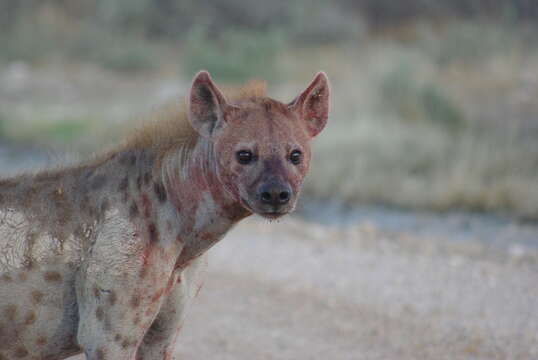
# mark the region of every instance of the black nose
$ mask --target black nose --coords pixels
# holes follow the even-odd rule
[[[291,197],[291,192],[290,187],[282,184],[268,184],[266,185],[262,185],[259,190],[259,197],[262,203],[269,205],[277,206],[287,204]]]

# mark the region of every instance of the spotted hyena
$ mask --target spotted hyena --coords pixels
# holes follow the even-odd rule
[[[309,141],[324,128],[328,117],[329,86],[326,74],[319,73],[305,91],[287,104],[266,97],[263,84],[254,82],[241,89],[224,94],[215,86],[207,72],[200,72],[194,79],[185,106],[162,111],[154,120],[135,133],[120,146],[87,162],[78,165],[0,181],[0,359],[60,359],[83,351],[88,360],[171,359],[175,341],[182,324],[185,306],[198,288],[196,277],[202,255],[239,221],[253,213],[273,220],[293,210],[311,158]]]

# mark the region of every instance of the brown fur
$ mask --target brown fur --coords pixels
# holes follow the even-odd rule
[[[159,359],[171,357],[177,335],[182,324],[185,308],[201,287],[197,276],[205,261],[203,255],[240,220],[255,213],[272,220],[293,211],[310,159],[310,139],[325,126],[327,102],[318,103],[320,89],[328,91],[326,75],[320,73],[295,103],[287,104],[265,97],[265,83],[252,82],[243,87],[220,92],[206,72],[200,72],[193,81],[186,106],[175,102],[150,115],[146,125],[135,131],[123,144],[78,165],[0,181],[0,238],[3,242],[0,279],[5,290],[0,297],[0,321],[16,325],[10,334],[1,331],[0,357],[64,358],[82,350],[89,360],[105,359]],[[249,152],[252,158],[246,162],[239,156]],[[291,158],[299,152],[301,162]]]
[[[143,125],[134,131],[120,147],[111,151],[113,153],[120,151],[135,149],[145,149],[150,148],[157,149],[162,152],[184,146],[188,149],[194,147],[199,137],[199,135],[192,127],[188,120],[186,100],[182,102],[176,101],[168,104],[151,114],[143,120]],[[223,89],[227,100],[231,103],[242,102],[257,102],[263,99],[266,95],[266,83],[263,81],[253,80],[241,87]]]

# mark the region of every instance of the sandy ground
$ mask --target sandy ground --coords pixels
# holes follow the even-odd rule
[[[435,238],[419,238],[402,234],[383,234],[370,226],[362,225],[339,228],[316,225],[292,218],[278,223],[267,223],[255,218],[239,225],[227,238],[210,250],[209,266],[204,287],[191,308],[177,348],[177,359],[538,359],[538,267],[536,253],[497,253],[485,250],[479,243],[452,244]]]

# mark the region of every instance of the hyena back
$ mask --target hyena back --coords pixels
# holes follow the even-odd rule
[[[89,360],[171,359],[175,341],[183,320],[185,306],[199,289],[197,275],[203,254],[240,220],[254,213],[273,220],[293,210],[311,156],[309,143],[324,127],[327,121],[329,89],[326,75],[320,72],[306,90],[287,105],[266,97],[264,87],[257,82],[227,97],[216,87],[207,72],[200,72],[194,79],[187,101],[187,111],[175,110],[162,119],[137,132],[121,146],[85,164],[0,181],[0,359],[60,359],[83,351]]]

